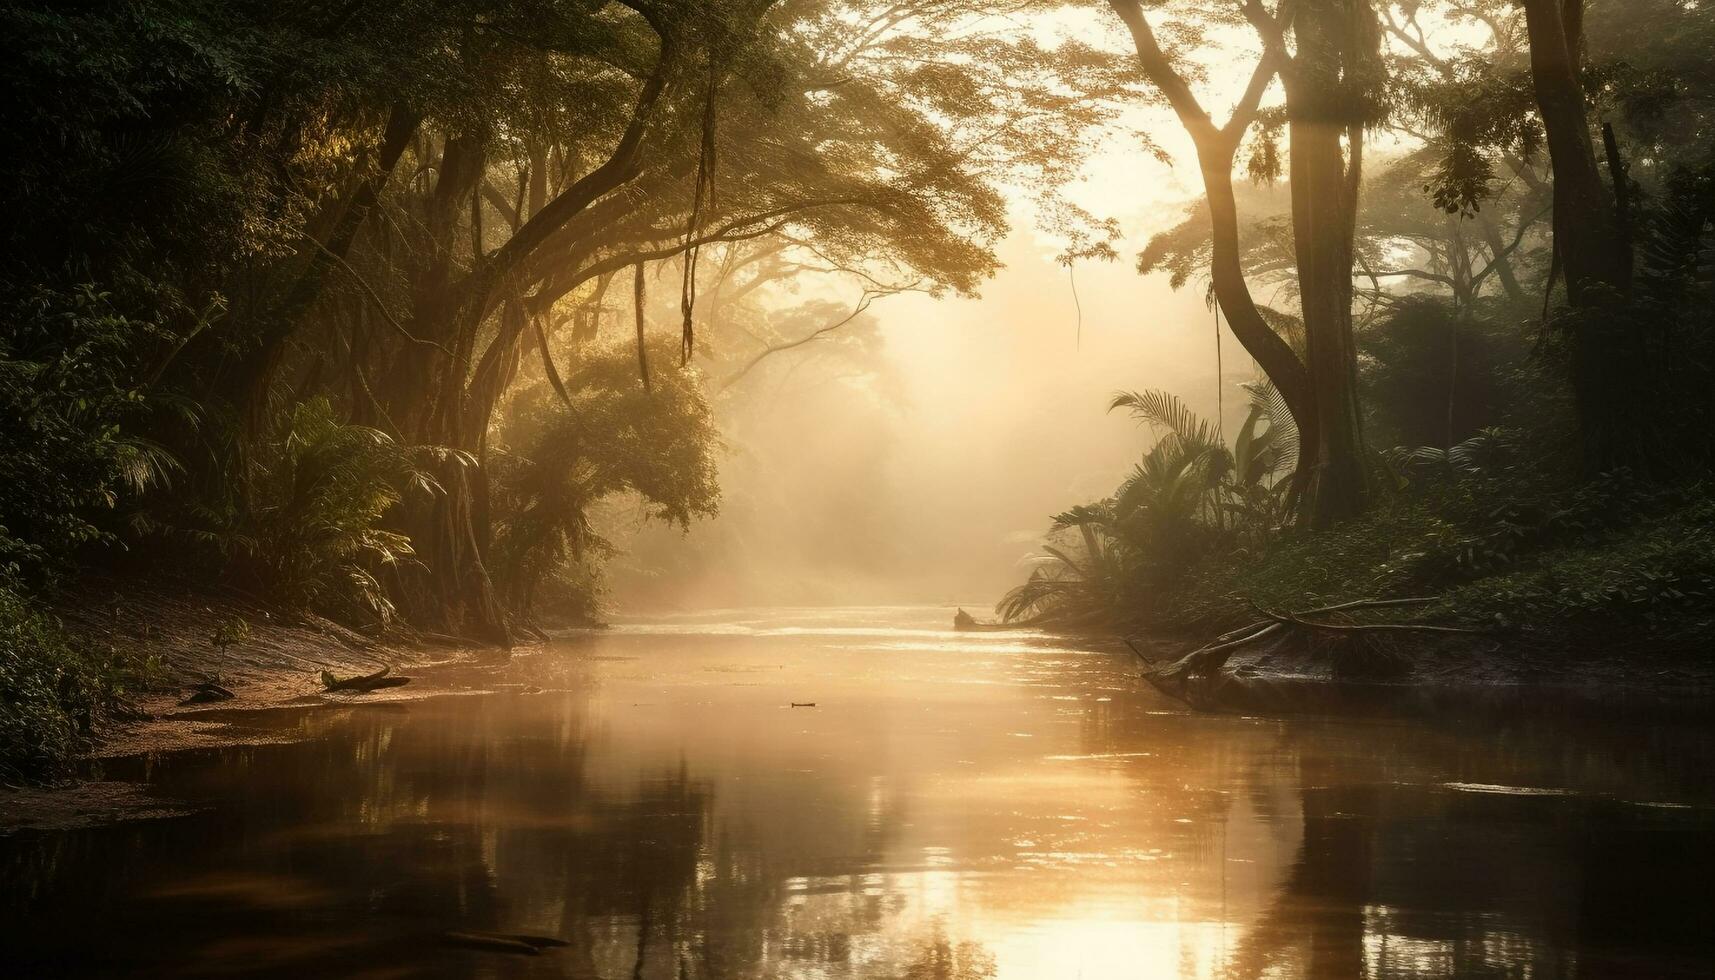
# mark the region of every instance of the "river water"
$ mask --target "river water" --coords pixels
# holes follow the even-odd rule
[[[415,699],[210,715],[250,744],[104,761],[103,778],[139,782],[166,816],[70,830],[22,830],[0,838],[0,977],[50,975],[695,978],[1306,978],[1715,976],[1715,729],[1655,711],[1618,717],[1570,707],[1277,719],[1194,713],[1140,684],[1129,657],[1030,634],[953,634],[945,608],[734,611],[623,623],[610,631],[569,636],[502,666],[437,669],[410,688]],[[531,957],[452,944],[449,931],[559,936],[570,944]]]

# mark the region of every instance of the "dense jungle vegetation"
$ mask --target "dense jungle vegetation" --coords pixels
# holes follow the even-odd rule
[[[1206,200],[1141,254],[1138,267],[1202,285],[1256,365],[1255,412],[1234,443],[1160,392],[1115,399],[1163,435],[1120,491],[1058,520],[1074,538],[1006,604],[1012,617],[1196,627],[1227,622],[1241,602],[1435,587],[1462,611],[1688,641],[1711,602],[1706,476],[1711,447],[1712,18],[1695,2],[1544,0],[1385,4],[1362,0],[1180,0],[1082,5],[1029,0],[354,0],[281,4],[251,0],[34,1],[1,4],[9,221],[0,245],[0,773],[41,773],[65,758],[142,667],[64,636],[47,610],[87,577],[164,569],[373,632],[442,633],[505,646],[546,616],[588,614],[608,545],[590,519],[603,501],[635,501],[650,518],[683,526],[718,507],[712,402],[755,367],[904,290],[973,294],[994,268],[1011,197],[1030,196],[1073,262],[1114,257],[1115,225],[1060,195],[1091,147],[1118,140],[1161,153],[1124,115],[1137,104],[1169,106],[1193,142]],[[1249,82],[1224,121],[1210,118],[1202,54],[1251,50]],[[762,308],[758,289],[825,278],[862,284],[856,307],[837,309],[811,285],[797,309]],[[1045,45],[1029,18],[1088,15],[1113,37]],[[1295,311],[1259,302],[1265,284]]]
[[[1166,391],[1120,392],[1112,401],[1158,437],[1114,494],[1055,516],[1050,548],[999,610],[1010,621],[1210,633],[1267,615],[1379,596],[1432,598],[1414,618],[1465,623],[1506,635],[1508,644],[1547,651],[1605,650],[1643,662],[1663,653],[1702,653],[1715,620],[1715,529],[1711,529],[1711,387],[1715,380],[1715,64],[1715,14],[1696,3],[1523,0],[1516,3],[1296,4],[1293,19],[1241,5],[1263,52],[1250,90],[1218,129],[1156,36],[1216,22],[1204,4],[1119,5],[1150,83],[1171,103],[1196,144],[1209,195],[1175,228],[1156,236],[1138,257],[1139,270],[1168,272],[1175,286],[1201,282],[1264,377],[1233,392],[1250,413],[1232,437]],[[1280,77],[1285,100],[1269,108],[1258,79]]]
[[[0,154],[12,213],[0,247],[0,484],[0,773],[41,771],[66,755],[137,672],[120,651],[84,649],[60,633],[46,608],[75,598],[81,577],[167,570],[371,631],[420,631],[506,645],[548,611],[563,618],[588,612],[608,546],[589,518],[602,502],[624,498],[650,518],[683,526],[719,506],[711,401],[768,357],[849,320],[878,297],[908,290],[970,294],[997,264],[991,245],[1005,228],[1004,182],[1045,200],[1117,108],[1131,70],[1123,57],[1074,44],[1045,50],[1004,19],[972,22],[973,16],[1041,5],[847,0],[428,0],[283,4],[245,0],[7,3],[1,8],[8,139]],[[806,284],[799,308],[761,307],[753,296],[772,283]],[[858,308],[834,312],[820,281],[862,282]],[[1062,202],[1052,206],[1067,229],[1103,225]]]

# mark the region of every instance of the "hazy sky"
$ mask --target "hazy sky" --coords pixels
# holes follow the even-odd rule
[[[620,607],[916,601],[989,605],[1029,571],[1021,560],[1038,545],[1053,513],[1109,494],[1154,438],[1127,417],[1105,413],[1106,401],[1119,389],[1164,388],[1212,417],[1216,401],[1214,320],[1197,282],[1175,293],[1162,275],[1138,276],[1133,256],[1152,233],[1178,221],[1192,192],[1167,167],[1134,154],[1129,169],[1137,179],[1136,207],[1118,212],[1126,231],[1120,262],[1078,264],[1076,304],[1066,269],[1053,260],[1059,246],[1043,238],[1024,214],[1000,250],[1005,266],[975,299],[899,296],[881,300],[871,309],[885,348],[873,398],[846,385],[809,383],[760,392],[723,468],[724,514],[683,534],[652,531],[624,543],[634,554],[616,568],[614,598]],[[1250,359],[1223,327],[1226,420],[1231,432],[1245,415],[1238,383],[1255,375]]]
[[[867,387],[889,394],[872,398],[846,384],[781,383],[750,408],[723,471],[724,513],[684,535],[652,529],[620,541],[631,553],[615,564],[613,598],[618,607],[950,601],[985,607],[1029,573],[1023,559],[1038,546],[1054,512],[1108,495],[1155,438],[1124,415],[1107,415],[1105,405],[1117,389],[1165,388],[1212,418],[1217,400],[1215,325],[1198,281],[1174,293],[1163,275],[1137,276],[1134,257],[1152,235],[1177,223],[1203,189],[1183,130],[1165,107],[1138,106],[1127,119],[1173,157],[1172,167],[1153,158],[1137,140],[1116,135],[1090,160],[1069,196],[1098,215],[1118,219],[1124,234],[1117,263],[1080,262],[1075,270],[1077,302],[1066,269],[1053,259],[1062,246],[1040,232],[1026,199],[1015,201],[1014,231],[999,247],[1004,266],[975,299],[898,296],[877,301],[871,312],[886,348],[883,365]],[[1245,417],[1240,382],[1256,376],[1249,357],[1223,327],[1225,421],[1230,434]],[[1244,71],[1211,71],[1203,102],[1219,120],[1246,79],[1254,55],[1231,51]],[[1120,44],[1112,19],[1093,16],[1055,21],[1050,30]]]

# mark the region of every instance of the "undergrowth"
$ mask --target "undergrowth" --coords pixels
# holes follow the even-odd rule
[[[136,666],[111,649],[70,636],[55,619],[25,597],[11,574],[0,572],[0,783],[33,782],[66,775],[75,756],[89,745],[99,725],[119,706],[129,684],[139,677]]]
[[[1258,610],[1298,610],[1365,597],[1438,596],[1440,601],[1415,613],[1426,619],[1495,629],[1516,642],[1551,648],[1587,650],[1609,644],[1628,652],[1696,653],[1715,624],[1715,500],[1703,481],[1665,487],[1646,485],[1621,472],[1569,489],[1552,489],[1521,475],[1437,481],[1391,493],[1365,518],[1320,532],[1286,532],[1260,550],[1236,550],[1207,556],[1133,618],[1136,625],[1185,633],[1223,629],[1258,618]]]

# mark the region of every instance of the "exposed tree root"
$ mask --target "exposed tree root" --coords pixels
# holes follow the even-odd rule
[[[1215,702],[1223,669],[1235,651],[1267,643],[1281,650],[1297,644],[1332,662],[1337,675],[1376,678],[1399,675],[1408,667],[1406,657],[1381,640],[1386,636],[1405,633],[1480,635],[1486,630],[1418,623],[1358,622],[1351,614],[1364,610],[1428,605],[1436,601],[1436,596],[1389,599],[1363,599],[1291,613],[1274,612],[1252,605],[1263,619],[1217,637],[1172,662],[1161,664],[1152,662],[1132,645],[1145,664],[1144,678],[1170,696],[1201,708]],[[1333,616],[1337,621],[1309,618]]]

